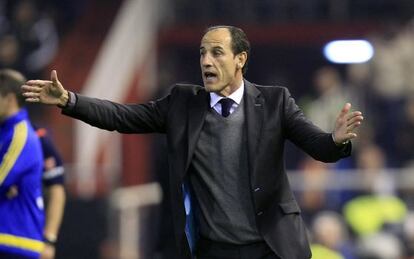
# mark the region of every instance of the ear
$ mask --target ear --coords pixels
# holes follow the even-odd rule
[[[238,53],[236,59],[237,57],[237,67],[239,68],[243,68],[247,60],[247,52],[243,51],[244,52]]]

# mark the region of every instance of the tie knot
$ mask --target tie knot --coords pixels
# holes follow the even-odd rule
[[[231,108],[234,101],[232,99],[228,98],[224,98],[219,101],[221,103],[222,115],[222,116],[226,117],[229,116],[230,112],[230,108]]]

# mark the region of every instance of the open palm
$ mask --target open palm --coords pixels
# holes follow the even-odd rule
[[[48,104],[55,105],[61,105],[62,103],[61,97],[66,91],[61,84],[58,79],[56,70],[51,71],[51,80],[31,80],[27,82],[22,87],[23,92],[23,96],[25,97],[27,102]]]
[[[360,126],[363,119],[362,113],[359,111],[350,112],[351,107],[351,103],[346,103],[340,112],[337,118],[333,135],[336,144],[341,144],[358,136],[354,131],[354,129]]]

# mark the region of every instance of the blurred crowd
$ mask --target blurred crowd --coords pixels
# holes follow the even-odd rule
[[[310,0],[306,1],[294,0],[262,0],[258,1],[240,0],[213,0],[209,1],[197,0],[174,0],[169,3],[172,9],[173,19],[176,22],[201,21],[199,22],[223,21],[227,23],[232,22],[243,22],[261,24],[280,22],[319,21],[363,20],[380,18],[383,19],[396,19],[395,14],[398,13],[398,19],[406,19],[412,15],[414,8],[410,0],[366,0],[362,1],[356,0]]]
[[[329,65],[317,69],[313,77],[313,94],[305,95],[301,100],[301,105],[308,117],[316,124],[327,131],[332,131],[332,125],[326,123],[335,120],[337,112],[345,102],[351,102],[356,109],[363,111],[365,119],[364,126],[359,131],[359,137],[353,144],[353,157],[335,164],[325,164],[317,162],[305,156],[297,165],[297,169],[304,174],[299,178],[304,181],[303,185],[312,186],[317,182],[318,188],[303,188],[297,192],[303,209],[303,216],[311,227],[310,234],[318,255],[329,253],[319,247],[328,248],[340,258],[414,258],[414,205],[412,197],[414,189],[412,174],[414,162],[413,146],[414,142],[414,47],[414,22],[408,22],[403,27],[389,26],[382,34],[367,35],[375,50],[375,55],[369,62],[338,67]]]
[[[27,77],[32,78],[39,77],[41,73],[54,57],[58,49],[59,39],[55,24],[47,12],[42,12],[39,6],[33,1],[26,0],[13,2],[1,1],[0,6],[0,66],[3,68],[12,68],[23,72]]]
[[[61,1],[48,0],[44,1],[34,0],[0,0],[0,68],[12,68],[22,72],[28,78],[40,78],[43,72],[52,61],[58,51],[59,45],[59,41],[70,28],[78,17],[81,15],[89,1],[74,0],[74,1],[65,0]]]

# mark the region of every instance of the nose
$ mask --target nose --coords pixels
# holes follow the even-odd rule
[[[200,56],[200,63],[202,67],[210,67],[212,64],[211,60],[211,56],[207,53],[205,54]]]

